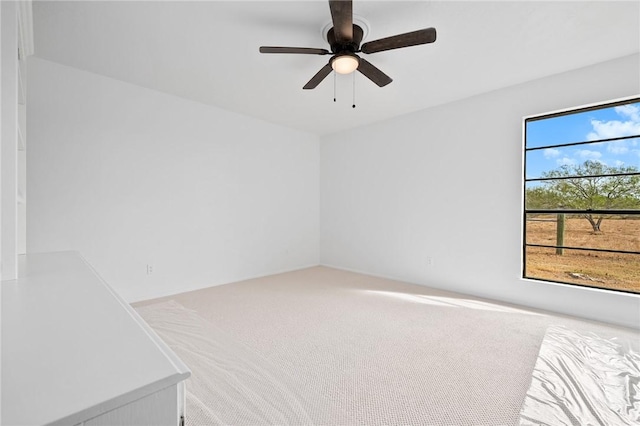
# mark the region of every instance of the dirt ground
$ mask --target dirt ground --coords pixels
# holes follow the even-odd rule
[[[595,252],[591,251],[565,250],[563,255],[557,255],[555,249],[528,247],[526,255],[527,276],[538,278],[604,288],[609,288],[640,293],[640,255]],[[604,219],[601,226],[601,233],[596,234],[587,220],[583,218],[568,218],[565,223],[564,245],[568,246],[610,249],[640,252],[640,220],[616,218]],[[556,241],[556,228],[555,215],[536,217],[536,221],[527,221],[527,243],[555,245]],[[550,219],[553,221],[540,221],[540,219]]]

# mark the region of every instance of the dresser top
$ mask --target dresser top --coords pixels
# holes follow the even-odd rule
[[[75,424],[182,381],[190,375],[189,370],[143,321],[96,273],[76,251],[22,255],[19,261],[19,279],[1,282],[2,301],[2,425]]]

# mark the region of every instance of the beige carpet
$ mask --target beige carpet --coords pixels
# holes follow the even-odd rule
[[[247,425],[278,424],[315,424],[518,425],[520,409],[531,381],[531,375],[545,331],[549,325],[564,325],[574,330],[595,332],[607,337],[617,335],[638,339],[638,334],[628,330],[534,312],[414,285],[321,267],[314,268],[210,288],[137,304],[136,308],[141,315],[192,369],[193,375],[187,383],[187,424],[193,426],[220,424]]]

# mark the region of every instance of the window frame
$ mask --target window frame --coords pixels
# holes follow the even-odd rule
[[[590,214],[629,215],[638,216],[640,221],[640,209],[526,209],[526,189],[529,182],[569,179],[579,177],[604,177],[627,176],[640,176],[640,171],[628,173],[560,177],[539,177],[527,178],[527,152],[535,151],[552,148],[562,148],[597,143],[605,143],[614,141],[640,138],[640,134],[636,135],[618,137],[584,141],[570,142],[559,144],[552,144],[527,148],[527,124],[531,122],[549,119],[624,105],[636,103],[640,103],[640,94],[631,96],[543,113],[526,116],[522,118],[522,179],[521,210],[522,214],[521,223],[521,279],[539,282],[558,284],[595,290],[621,293],[629,295],[640,296],[640,290],[636,291],[600,286],[596,284],[592,285],[528,276],[526,267],[527,253],[527,247],[540,247],[552,249],[562,248],[561,249],[597,252],[622,253],[640,256],[640,251],[631,251],[583,247],[550,245],[527,243],[527,214]]]

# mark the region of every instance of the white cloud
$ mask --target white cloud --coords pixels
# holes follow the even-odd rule
[[[587,140],[592,140],[613,138],[640,134],[640,109],[637,105],[621,105],[614,108],[615,112],[625,120],[614,120],[604,121],[593,119],[591,121],[592,131],[587,134]]]
[[[586,150],[577,150],[576,153],[578,156],[584,159],[597,160],[601,158],[602,157],[602,153],[598,151],[594,151],[588,150],[584,149]]]
[[[560,151],[557,149],[551,148],[547,148],[543,150],[543,154],[544,158],[549,159],[558,157],[560,155]]]
[[[615,167],[621,167],[625,165],[625,162],[624,161],[616,160],[614,163]]]
[[[558,159],[557,158],[556,163],[561,166],[566,165],[574,165],[576,164],[576,160],[567,157],[563,157],[563,158]]]
[[[640,122],[611,120],[612,121],[603,121],[592,119],[591,124],[594,130],[587,135],[588,140],[604,139],[620,137],[640,134]]]
[[[628,153],[629,151],[628,144],[626,140],[622,140],[618,141],[614,141],[610,142],[607,146],[607,151],[613,154],[618,155],[623,155]]]
[[[628,104],[620,106],[614,108],[615,111],[620,115],[628,118],[635,122],[640,122],[640,108],[635,105]]]

